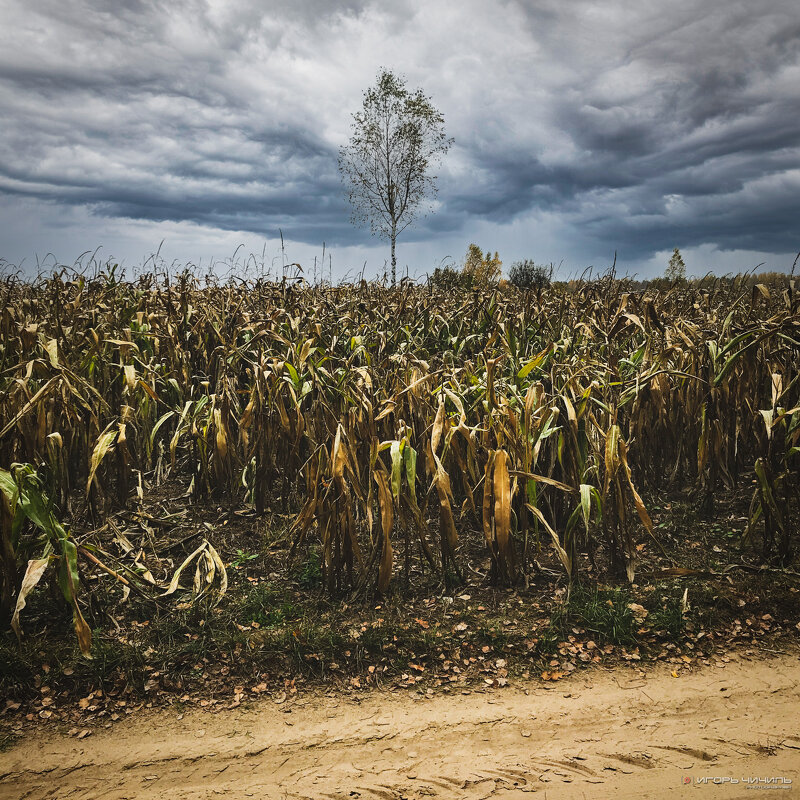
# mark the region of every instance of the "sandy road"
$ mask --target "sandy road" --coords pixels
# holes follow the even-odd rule
[[[789,655],[767,660],[739,660],[675,677],[659,666],[644,677],[632,670],[591,670],[547,689],[538,684],[483,693],[426,698],[376,692],[360,699],[305,696],[289,708],[266,702],[250,708],[216,713],[192,712],[179,720],[174,710],[143,715],[81,741],[48,734],[32,736],[0,756],[0,796],[5,800],[49,798],[150,799],[249,798],[351,800],[423,800],[518,800],[522,798],[750,798],[768,795],[800,800],[800,656]],[[699,778],[781,777],[794,780],[790,788],[703,784]]]

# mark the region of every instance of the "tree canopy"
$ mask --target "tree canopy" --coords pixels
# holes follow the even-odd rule
[[[502,262],[497,251],[492,257],[491,252],[488,248],[484,256],[482,249],[473,243],[469,245],[465,259],[463,270],[464,274],[470,277],[470,282],[476,285],[483,285],[500,279]]]
[[[675,247],[665,272],[665,277],[671,281],[685,281],[686,277],[686,267],[679,248]]]

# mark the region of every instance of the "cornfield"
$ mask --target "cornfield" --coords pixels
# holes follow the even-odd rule
[[[107,526],[99,540],[82,535],[116,509],[144,504],[166,482],[181,483],[188,499],[264,511],[275,506],[292,515],[292,553],[317,543],[325,588],[332,594],[401,591],[413,569],[425,571],[447,586],[464,579],[463,548],[481,546],[488,555],[491,580],[504,585],[532,579],[547,559],[574,581],[587,566],[633,581],[639,544],[659,539],[644,499],[653,491],[691,487],[700,510],[711,515],[720,491],[751,487],[750,521],[741,541],[765,560],[791,561],[800,513],[800,314],[793,280],[786,289],[728,279],[642,292],[614,278],[525,292],[509,287],[458,290],[408,284],[394,290],[377,283],[333,286],[265,280],[221,283],[152,275],[120,282],[111,271],[93,278],[61,272],[32,284],[9,277],[0,287],[0,475],[2,527],[0,554],[0,617],[20,631],[25,598],[49,568],[70,608],[81,648],[88,653],[91,635],[79,604],[83,573],[91,568],[135,591],[176,592],[184,569],[194,564],[194,595],[223,596],[227,580],[225,565],[212,544],[213,533],[180,564],[168,585],[157,582],[130,543]]]

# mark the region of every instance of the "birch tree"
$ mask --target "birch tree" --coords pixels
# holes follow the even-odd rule
[[[392,285],[396,283],[396,237],[417,218],[428,210],[427,204],[436,195],[436,176],[431,173],[453,143],[445,134],[443,117],[420,88],[410,93],[402,78],[383,68],[378,75],[376,85],[365,91],[362,109],[353,114],[352,135],[349,144],[341,148],[339,155],[339,167],[352,207],[352,221],[356,224],[369,224],[373,234],[389,240],[391,245]]]

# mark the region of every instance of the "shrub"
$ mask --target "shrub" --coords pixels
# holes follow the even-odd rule
[[[437,267],[428,279],[429,285],[433,288],[448,290],[458,288],[471,288],[472,283],[471,276],[466,275],[454,267],[448,265],[443,267]]]
[[[526,259],[512,264],[509,274],[510,282],[516,287],[520,289],[533,289],[540,290],[550,285],[552,277],[553,268],[552,265],[536,265],[533,260]]]

